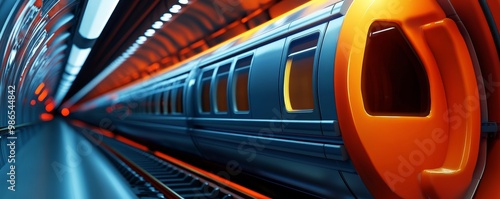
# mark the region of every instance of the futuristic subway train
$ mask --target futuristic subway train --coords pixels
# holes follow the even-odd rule
[[[169,149],[187,152],[222,165],[237,165],[242,171],[315,196],[327,198],[460,198],[489,193],[498,182],[486,176],[499,176],[488,166],[497,164],[491,154],[497,149],[496,124],[500,121],[499,64],[499,1],[425,0],[421,1],[373,0],[355,0],[351,1],[312,1],[218,46],[139,81],[96,98],[71,107],[72,116],[96,125],[112,127],[126,136],[143,139]],[[490,184],[483,186],[481,178]]]

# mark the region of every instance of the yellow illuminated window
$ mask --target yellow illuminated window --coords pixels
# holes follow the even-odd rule
[[[215,86],[216,92],[216,100],[215,98],[216,104],[216,110],[219,112],[227,112],[228,108],[227,95],[227,91],[228,75],[230,67],[230,64],[220,66],[217,72],[216,81],[216,88]]]
[[[249,77],[249,73],[250,65],[252,60],[251,56],[239,60],[236,64],[233,77],[233,92],[235,104],[236,111],[249,111],[250,107],[249,106],[248,85]]]
[[[316,47],[319,34],[318,33],[296,40],[291,43],[285,68],[284,81],[284,96],[286,109],[290,112],[295,111],[311,110],[314,109],[313,76]]]

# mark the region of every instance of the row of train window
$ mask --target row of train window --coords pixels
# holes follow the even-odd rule
[[[162,91],[152,95],[151,95],[141,100],[141,104],[138,108],[138,112],[153,114],[180,114],[184,113],[183,103],[184,93],[184,87],[185,80],[180,80],[176,82],[168,85],[163,88],[157,90]]]
[[[250,111],[249,94],[249,76],[252,63],[253,54],[236,60],[232,69],[233,61],[223,62],[220,64],[202,68],[197,80],[198,83],[196,89],[197,109],[200,114],[207,114],[212,112],[220,114],[228,113],[231,109],[233,113],[247,113]],[[319,33],[315,33],[292,41],[289,46],[284,70],[283,87],[283,96],[285,107],[288,112],[296,112],[314,110],[314,91],[313,87],[314,75],[314,64]],[[140,107],[140,112],[155,114],[181,114],[184,112],[183,107],[184,79],[162,89],[155,89],[161,92],[150,96],[144,100]],[[230,107],[229,99],[232,103],[232,107]]]
[[[213,108],[216,113],[227,113],[229,109],[228,96],[228,88],[231,63],[225,63],[216,68],[212,68],[204,69],[199,78],[198,97],[199,101],[199,113],[210,113],[213,106]],[[248,56],[237,60],[232,75],[232,95],[231,99],[233,103],[233,111],[239,113],[250,111],[249,102],[248,87],[250,66],[252,61],[253,56]],[[211,93],[213,93],[213,97],[209,97]]]

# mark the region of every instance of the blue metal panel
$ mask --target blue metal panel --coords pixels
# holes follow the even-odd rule
[[[361,199],[366,199],[373,198],[373,197],[364,184],[358,174],[346,172],[341,172],[346,184],[355,196],[356,198]]]
[[[340,130],[338,126],[336,106],[334,92],[334,70],[336,50],[337,49],[339,33],[344,19],[344,16],[335,20],[331,21],[328,25],[322,47],[320,56],[320,60],[318,78],[318,83],[319,103],[321,112],[321,116],[322,120],[331,121],[320,124],[322,125],[323,135],[336,136],[340,136]]]
[[[126,122],[118,122],[117,129],[122,133],[126,135],[130,135],[134,137],[140,137],[153,143],[166,147],[198,155],[201,155],[198,151],[189,134],[187,134],[187,130],[186,126],[181,126],[150,122],[149,122],[131,120]]]
[[[281,39],[259,48],[254,53],[254,61],[252,65],[249,86],[250,106],[252,109],[252,119],[281,119],[281,112],[279,103],[279,99],[277,95],[279,92],[278,88],[279,84],[278,79],[281,61],[281,59],[285,39]],[[262,128],[269,127],[269,125],[263,125]],[[282,124],[276,124],[276,126],[280,126]],[[281,127],[279,131],[281,133]]]
[[[324,147],[324,151],[327,159],[341,160],[344,161],[348,159],[347,151],[345,149],[344,145],[339,145],[325,144]]]
[[[300,189],[306,189],[320,195],[322,197],[333,197],[337,198],[348,197],[353,197],[347,189],[342,179],[339,175],[338,170],[353,172],[350,162],[329,160],[324,158],[323,150],[322,144],[302,142],[271,138],[266,138],[236,134],[203,130],[197,130],[192,133],[194,133],[200,148],[209,159],[213,161],[225,164],[229,161],[237,161],[244,169],[244,171],[278,181]]]

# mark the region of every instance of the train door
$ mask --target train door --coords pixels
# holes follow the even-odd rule
[[[392,197],[411,198],[459,198],[465,195],[471,182],[478,154],[481,119],[481,103],[473,63],[466,43],[454,21],[448,18],[438,2],[433,0],[415,2],[411,1],[393,1],[355,0],[347,10],[340,34],[335,58],[334,81],[335,95],[340,128],[346,147],[352,161],[363,181],[374,196],[384,198]]]
[[[318,61],[319,53],[326,25],[322,24],[289,36],[286,41],[284,55],[282,59],[282,65],[280,79],[280,85],[281,107],[283,122],[282,126],[284,134],[321,135],[321,120],[319,108],[318,95],[317,91],[318,85],[317,76],[318,78]]]

